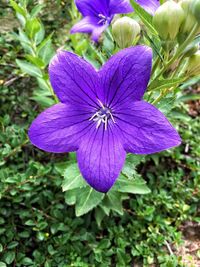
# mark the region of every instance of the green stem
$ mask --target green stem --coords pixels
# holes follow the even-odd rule
[[[151,82],[150,84],[156,80],[170,67],[181,54],[184,50],[189,44],[193,39],[196,34],[197,30],[198,30],[199,26],[197,23],[185,41],[182,45],[180,45],[175,54],[167,63],[156,76]]]

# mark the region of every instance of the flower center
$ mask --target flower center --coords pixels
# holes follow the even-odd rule
[[[100,14],[97,16],[101,19],[98,21],[98,24],[104,25],[108,22],[108,18],[102,14]]]
[[[103,122],[105,129],[106,131],[107,129],[108,121],[111,120],[112,120],[114,124],[115,122],[114,118],[110,109],[101,105],[101,108],[90,118],[90,122],[92,119],[95,123],[96,121],[96,128],[98,129]]]

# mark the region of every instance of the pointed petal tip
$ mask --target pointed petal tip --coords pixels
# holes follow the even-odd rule
[[[100,184],[92,183],[89,181],[85,179],[86,181],[89,185],[90,186],[95,190],[98,192],[102,193],[106,193],[105,194],[112,188],[116,181],[116,180],[111,183],[113,184],[109,184],[105,183],[106,182]]]

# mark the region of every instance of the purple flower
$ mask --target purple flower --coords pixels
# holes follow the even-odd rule
[[[130,4],[129,0],[75,0],[76,6],[83,16],[83,19],[72,27],[71,32],[72,34],[77,32],[82,33],[86,33],[91,34],[93,41],[97,42],[101,34],[110,24],[115,14],[129,13],[133,12],[133,8]],[[146,11],[153,15],[159,6],[159,0],[136,0]]]
[[[66,51],[59,51],[50,64],[49,68],[50,80],[55,92],[61,103],[55,105],[42,112],[33,122],[29,130],[29,137],[32,143],[39,148],[48,152],[60,153],[77,151],[77,159],[80,170],[84,178],[92,187],[101,192],[107,192],[112,186],[119,175],[125,162],[126,153],[143,154],[149,154],[157,152],[179,145],[181,140],[178,134],[171,124],[159,110],[152,105],[142,100],[145,91],[150,77],[152,58],[152,52],[150,48],[145,46],[135,46],[123,50],[111,57],[98,72],[86,61],[74,54]]]
[[[72,27],[71,32],[72,33],[78,33],[76,32],[84,33],[88,33],[92,35],[92,41],[93,39],[96,43],[97,42],[101,34],[110,24],[115,14],[129,13],[133,11],[133,9],[129,2],[129,0],[75,0],[76,6],[83,16],[83,19]]]
[[[137,3],[143,7],[146,11],[152,15],[154,15],[155,12],[160,5],[159,0],[136,0]]]

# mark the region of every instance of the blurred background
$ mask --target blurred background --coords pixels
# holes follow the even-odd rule
[[[89,38],[78,35],[69,36],[70,27],[81,18],[71,0],[59,1],[23,1],[32,19],[28,18],[32,26],[25,28],[20,33],[18,29],[24,22],[19,10],[18,16],[9,1],[1,0],[0,5],[0,183],[0,267],[13,266],[41,266],[50,267],[79,266],[83,267],[90,266],[149,266],[174,267],[178,266],[193,267],[200,267],[200,123],[200,79],[196,78],[181,87],[181,92],[175,104],[171,114],[183,140],[182,146],[169,151],[149,156],[145,162],[138,164],[137,170],[147,183],[151,190],[151,194],[141,195],[132,195],[123,200],[123,205],[115,199],[109,216],[102,216],[98,210],[94,209],[83,215],[75,213],[75,207],[67,192],[62,192],[63,178],[63,171],[69,160],[69,156],[50,154],[40,151],[31,145],[27,138],[27,130],[32,120],[45,108],[54,102],[44,88],[49,89],[47,74],[47,65],[57,49],[62,47],[84,56],[96,66],[102,65],[103,60],[98,47],[90,43]],[[103,45],[103,55],[107,58],[112,45],[106,40]],[[30,41],[36,27],[40,27],[36,46]],[[30,51],[35,51],[39,55],[37,59],[32,57]],[[165,104],[165,108],[169,108],[171,102]],[[44,79],[38,80],[40,73]],[[25,58],[31,65],[24,63]]]

